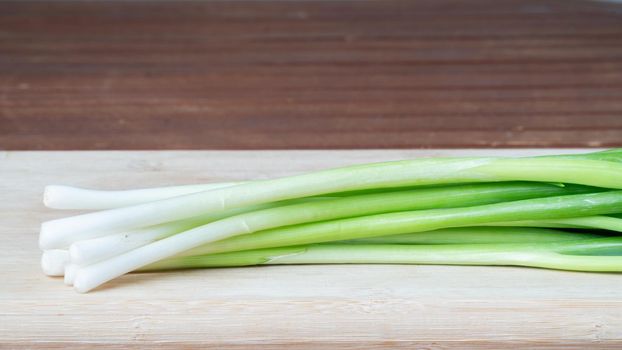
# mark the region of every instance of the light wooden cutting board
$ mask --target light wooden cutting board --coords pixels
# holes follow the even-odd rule
[[[110,189],[275,177],[348,164],[433,155],[522,155],[560,152],[552,150],[461,151],[292,151],[86,152],[0,152],[0,348],[91,348],[96,345],[113,350],[138,345],[152,349],[202,348],[243,349],[254,344],[266,349],[282,349],[473,348],[499,349],[511,346],[544,349],[622,348],[622,274],[596,274],[507,267],[395,266],[364,265],[352,266],[283,266],[202,270],[168,273],[127,275],[89,294],[77,294],[59,279],[44,276],[39,272],[38,230],[40,222],[69,214],[45,209],[41,203],[42,188],[47,184],[63,184]]]

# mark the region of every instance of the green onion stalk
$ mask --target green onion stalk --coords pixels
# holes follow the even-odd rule
[[[95,264],[78,269],[74,283],[75,290],[86,292],[113,278],[163,259],[182,253],[193,255],[211,254],[228,245],[236,250],[245,250],[269,247],[275,244],[279,246],[302,245],[331,241],[353,239],[395,234],[427,231],[450,227],[471,226],[497,222],[550,219],[609,214],[622,212],[622,191],[608,191],[599,193],[577,194],[524,200],[458,208],[435,209],[395,212],[285,226],[290,218],[272,213],[286,213],[303,217],[308,221],[321,220],[316,216],[305,217],[305,213],[298,210],[290,213],[286,211],[288,207],[264,210],[269,213],[262,215],[260,211],[227,218],[174,235]],[[335,207],[332,211],[349,210],[344,207]],[[317,204],[325,204],[330,201],[322,201]]]
[[[306,264],[434,264],[457,265],[500,265],[523,266],[578,271],[601,272],[622,272],[622,237],[612,237],[572,241],[528,243],[464,244],[430,245],[376,244],[345,244],[331,243],[301,246],[282,247],[198,256],[179,257],[152,264],[141,271],[146,271],[189,268],[223,267],[261,265]]]

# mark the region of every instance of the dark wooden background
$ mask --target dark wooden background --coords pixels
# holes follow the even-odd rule
[[[418,1],[228,1],[0,2],[0,149],[219,149],[477,147],[622,147],[622,4],[569,0],[422,0]]]

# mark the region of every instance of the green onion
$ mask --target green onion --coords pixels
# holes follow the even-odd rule
[[[443,228],[492,224],[513,220],[518,222],[522,218],[546,219],[570,217],[583,214],[617,212],[622,204],[622,190],[595,194],[573,195],[533,199],[462,208],[437,209],[392,213],[329,221],[277,228],[234,237],[210,243],[184,252],[183,255],[197,255],[284,246],[307,244],[354,239],[437,230]]]
[[[532,243],[543,242],[572,241],[597,238],[602,236],[594,234],[561,231],[550,229],[515,227],[461,227],[409,234],[385,236],[341,242],[341,243],[358,244],[437,244],[510,243]],[[75,275],[80,267],[80,263],[72,259],[72,264],[65,265],[64,283],[72,286]],[[158,267],[166,266],[167,262],[163,261],[156,263]],[[167,268],[182,268],[181,265],[175,264]],[[148,265],[144,270],[149,270],[154,268]]]
[[[59,209],[106,209],[101,211],[43,222],[38,244],[45,251],[40,262],[47,275],[64,275],[66,284],[73,284],[76,291],[85,292],[127,272],[160,269],[254,265],[258,264],[369,263],[511,265],[585,271],[622,271],[622,149],[594,153],[520,158],[477,157],[465,158],[432,158],[359,165],[270,180],[258,180],[239,183],[204,184],[121,191],[98,191],[65,186],[47,186],[43,200],[47,206]]]
[[[449,227],[469,226],[495,222],[558,218],[595,215],[622,212],[622,191],[607,192],[540,198],[462,208],[437,209],[391,213],[374,215],[276,228],[253,234],[230,238],[229,245],[233,244],[236,250],[263,248],[262,244],[277,242],[282,246],[295,245],[405,233],[426,231]],[[252,212],[247,214],[228,218],[186,231],[89,266],[79,269],[74,282],[75,289],[81,292],[86,292],[111,279],[141,267],[205,244],[234,236],[289,224],[291,218],[271,215],[247,216],[256,212]],[[213,247],[218,247],[218,242],[201,247],[188,253],[195,255],[215,252]],[[294,211],[290,214],[305,218],[305,213]],[[340,208],[335,212],[348,209]]]
[[[605,272],[622,272],[622,237],[616,237],[562,242],[507,244],[469,244],[421,245],[386,244],[325,244],[271,248],[210,255],[182,257],[162,261],[151,265],[141,271],[189,268],[221,267],[259,265],[305,264],[435,264],[458,265],[502,265],[523,266],[580,271]]]
[[[231,224],[232,227],[241,226],[245,229],[241,233],[248,231],[244,225],[252,225],[254,231],[267,228],[310,222],[396,211],[476,205],[565,194],[584,193],[601,189],[575,185],[562,187],[544,183],[521,183],[517,182],[501,184],[473,184],[380,193],[365,194],[356,196],[332,198],[318,198],[308,199],[297,204],[293,201],[284,202],[292,205],[272,206],[271,210],[260,210],[262,206],[257,206],[230,211],[220,217],[211,215],[190,219],[109,235],[92,239],[93,232],[87,232],[69,237],[55,236],[56,244],[47,246],[59,248],[71,244],[70,250],[73,263],[85,265],[97,262],[180,232],[214,221],[228,217],[228,222],[237,221],[243,224]],[[245,216],[233,216],[245,212]],[[263,209],[271,207],[264,205]]]
[[[70,235],[82,232],[111,232],[148,226],[184,219],[208,213],[217,213],[231,209],[271,202],[330,193],[368,189],[475,182],[522,181],[536,181],[556,183],[570,183],[617,189],[622,188],[622,164],[616,162],[586,159],[556,157],[536,158],[459,158],[423,159],[360,165],[271,180],[255,181],[234,186],[180,196],[142,204],[49,221],[42,224],[40,245],[42,249],[49,249],[55,245],[47,241],[58,235]]]
[[[203,223],[229,217],[241,212],[249,212],[246,217],[235,219],[243,226],[254,220],[280,220],[279,225],[289,225],[312,221],[325,220],[344,217],[366,215],[385,212],[433,208],[438,207],[465,206],[556,195],[601,191],[601,189],[575,185],[562,187],[550,184],[538,183],[511,183],[497,184],[484,184],[458,185],[444,187],[426,188],[404,191],[398,191],[336,198],[324,200],[313,200],[293,206],[284,206],[269,211],[253,212],[261,208],[269,208],[270,204],[258,205],[249,208],[241,208],[229,210],[223,213],[211,214],[205,214],[189,221],[191,227]],[[77,241],[111,235],[113,232],[84,230],[86,231],[41,232],[40,239],[40,248],[45,249],[53,249],[64,248]],[[177,226],[173,223],[164,224],[165,228],[172,225],[176,227],[166,232],[178,233]],[[271,224],[266,224],[261,227],[276,227]]]

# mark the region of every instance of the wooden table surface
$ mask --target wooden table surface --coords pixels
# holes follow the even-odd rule
[[[559,0],[275,1],[146,1],[77,2],[65,1],[4,1],[0,3],[0,149],[222,149],[480,147],[601,147],[622,146],[622,5],[603,1]]]
[[[324,168],[374,161],[391,160],[434,155],[524,155],[559,152],[554,150],[478,151],[423,151],[403,150],[367,151],[186,151],[132,152],[0,152],[0,248],[0,349],[128,349],[247,349],[252,345],[262,349],[306,350],[329,349],[502,349],[513,348],[581,350],[622,348],[622,275],[556,271],[540,269],[509,267],[375,265],[275,266],[202,270],[127,275],[87,294],[79,294],[63,284],[62,279],[46,277],[40,271],[37,238],[40,221],[66,216],[67,212],[44,209],[41,203],[45,184],[58,183],[108,189],[264,178],[289,175]]]

